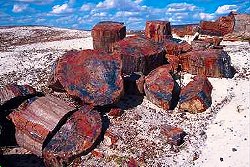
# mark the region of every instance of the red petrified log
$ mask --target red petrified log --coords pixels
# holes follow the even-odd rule
[[[163,64],[164,60],[165,52],[162,48],[161,46],[154,42],[143,37],[135,36],[130,36],[116,43],[114,47],[114,52],[115,52],[121,55],[122,61],[122,71],[123,75],[129,75],[135,72],[140,72],[146,75],[152,70]]]
[[[168,65],[164,65],[160,67],[159,67],[151,72],[145,79],[144,89],[147,99],[158,106],[163,108],[165,110],[170,109],[172,101],[172,93],[174,89],[175,84],[174,80],[170,74],[169,72],[170,70],[170,66]]]
[[[185,41],[179,43],[175,41],[171,40],[165,40],[164,44],[164,48],[167,54],[174,55],[179,55],[179,54],[187,52],[192,50],[192,46],[188,43]]]
[[[9,84],[11,85],[7,85],[0,89],[0,106],[4,104],[10,100],[16,98],[20,98],[24,97],[23,98],[30,95],[34,95],[36,94],[36,90],[30,86],[28,85],[23,85]]]
[[[166,39],[172,37],[171,30],[170,22],[166,21],[148,21],[146,22],[145,35],[146,37],[155,41],[156,42],[162,42]]]
[[[180,95],[180,99],[179,103],[180,103],[179,109],[183,111],[188,111],[191,113],[197,113],[201,112],[206,111],[206,109],[210,107],[212,103],[211,92],[212,94],[212,88],[213,88],[207,77],[203,76],[196,76],[193,81],[192,81],[182,89]]]
[[[24,103],[17,109],[9,115],[15,126],[16,130],[16,138],[18,145],[23,147],[27,149],[38,156],[42,156],[42,146],[48,134],[54,130],[60,120],[69,112],[75,110],[74,106],[58,98],[47,95],[48,96],[38,98],[34,98],[29,100],[25,103]]]
[[[130,94],[137,95],[144,94],[144,88],[145,76],[143,74],[139,73],[133,73],[133,74],[126,76],[124,76],[124,86],[125,92],[126,94]]]
[[[184,143],[184,138],[187,134],[187,133],[183,131],[183,129],[175,127],[172,127],[168,125],[163,125],[161,128],[161,132],[165,137],[166,135],[167,141],[169,144],[179,146]]]
[[[51,167],[59,167],[64,166],[69,164],[73,159],[81,154],[88,153],[95,143],[99,137],[102,129],[102,122],[99,113],[90,106],[84,106],[70,116],[66,122],[57,132],[45,147],[43,151],[43,155],[46,166]]]
[[[55,68],[54,77],[54,83],[58,82],[62,85],[69,95],[75,97],[79,97],[84,103],[96,105],[102,105],[111,104],[117,102],[122,95],[124,90],[123,87],[123,80],[121,74],[121,60],[118,54],[110,54],[96,50],[84,50],[79,52],[72,52],[63,56],[63,57],[59,59]]]
[[[200,51],[191,51],[184,54],[180,55],[180,60],[183,72],[184,71],[186,71],[194,75],[203,75],[211,77],[221,77],[230,78],[234,75],[232,70],[230,57],[229,56],[226,52],[220,49],[206,49],[208,50]]]
[[[102,49],[108,52],[112,51],[113,44],[118,41],[126,37],[126,28],[123,24],[123,23],[107,21],[105,22],[101,22],[95,25],[92,30],[93,44],[94,49]]]
[[[186,35],[194,35],[197,31],[198,33],[198,25],[186,25],[188,26],[176,27],[172,28],[172,34],[175,34],[179,36],[180,37],[184,37]]]

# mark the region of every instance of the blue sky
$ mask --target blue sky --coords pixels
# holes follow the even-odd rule
[[[187,0],[183,1],[171,0],[0,0],[0,25],[43,25],[69,28],[86,29],[91,29],[93,25],[101,21],[110,20],[124,22],[128,29],[143,29],[145,25],[145,20],[166,20],[170,21],[172,25],[176,25],[192,23],[197,23],[201,20],[213,20],[220,16],[229,14],[228,13],[232,10],[242,13],[250,13],[250,0]]]

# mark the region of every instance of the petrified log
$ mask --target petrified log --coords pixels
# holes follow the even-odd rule
[[[162,125],[161,128],[161,134],[162,134],[166,137],[167,141],[169,144],[179,146],[184,143],[184,137],[188,134],[182,129],[177,127],[173,127],[169,125]]]
[[[175,91],[175,84],[177,84],[172,77],[169,72],[171,69],[172,68],[168,65],[164,65],[157,68],[147,75],[145,79],[144,89],[147,99],[158,106],[163,108],[165,110],[172,108],[173,99],[173,95]]]
[[[171,67],[171,68],[170,72],[175,73],[179,71],[180,61],[179,57],[175,55],[168,55],[167,53],[166,57],[168,62]]]
[[[182,89],[180,94],[179,109],[183,111],[187,111],[191,113],[197,113],[201,112],[206,111],[206,109],[210,107],[212,103],[212,96],[211,98],[212,88],[213,88],[207,77],[203,76],[196,76],[193,81],[190,82]]]
[[[144,94],[144,88],[145,76],[143,74],[139,73],[133,73],[133,74],[126,76],[124,76],[124,86],[125,92],[126,94],[130,94],[137,95]]]
[[[45,162],[46,166],[51,167],[61,167],[67,165],[76,157],[82,154],[88,153],[91,149],[97,140],[100,135],[102,128],[102,122],[99,113],[90,106],[84,106],[71,115],[66,122],[53,137],[46,146],[43,151],[43,155]]]
[[[167,54],[174,55],[179,55],[179,54],[187,52],[192,50],[192,46],[187,42],[186,41],[178,42],[168,39],[170,40],[165,40],[164,43],[164,48]]]
[[[156,68],[164,63],[164,60],[165,52],[160,45],[154,42],[143,37],[137,36],[130,36],[116,43],[114,47],[114,52],[120,54],[122,59],[122,74],[125,75],[129,75],[135,72],[140,72],[146,75],[152,70]]]
[[[239,33],[245,33],[243,32],[247,33],[248,32],[249,34],[250,30],[250,14],[234,14],[233,16],[235,21],[234,28],[234,32]]]
[[[234,74],[234,73],[231,66],[231,60],[229,55],[224,51],[220,49],[206,49],[208,50],[200,51],[191,51],[184,54],[180,55],[180,60],[182,68],[182,70],[189,72],[190,74],[197,75],[203,75],[211,77],[219,77],[232,78]]]
[[[126,25],[125,27],[123,23],[108,21],[104,21],[106,22],[100,22],[94,26],[92,30],[93,44],[94,49],[102,49],[108,52],[112,51],[113,44],[118,41],[126,37]]]
[[[31,95],[35,95],[36,94],[36,90],[30,86],[28,85],[23,85],[9,84],[11,85],[7,85],[0,89],[0,106],[4,104],[12,99],[17,98],[24,98]]]
[[[23,147],[35,154],[41,157],[42,153],[42,146],[44,142],[47,137],[55,128],[58,124],[61,119],[68,113],[75,110],[74,106],[69,103],[62,100],[58,98],[47,95],[48,96],[38,98],[34,98],[30,99],[25,103],[24,103],[17,109],[9,115],[9,116],[14,124],[16,129],[16,140],[19,146]]]
[[[85,50],[78,52],[70,52],[69,54],[65,54],[62,58],[59,59],[55,68],[53,83],[59,82],[67,92],[71,96],[80,98],[84,103],[96,105],[102,105],[111,104],[117,102],[123,94],[123,80],[121,74],[121,60],[118,54],[110,54],[96,50]]]
[[[180,37],[184,37],[186,35],[194,35],[197,31],[198,33],[198,25],[187,25],[185,26],[177,27],[173,27],[172,30],[172,34],[175,34]]]
[[[166,21],[148,21],[146,22],[145,35],[146,37],[155,41],[156,42],[163,42],[165,39],[170,38],[172,37],[171,30],[170,22]]]

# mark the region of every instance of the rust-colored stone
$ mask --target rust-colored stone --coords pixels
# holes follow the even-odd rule
[[[7,85],[0,89],[0,106],[4,104],[12,99],[17,98],[24,98],[31,95],[35,95],[36,94],[36,90],[30,86],[28,85],[22,85],[10,84],[8,85]]]
[[[97,105],[102,105],[111,104],[117,102],[123,94],[123,80],[121,74],[121,60],[118,54],[110,54],[96,50],[85,50],[78,52],[71,52],[65,55],[59,59],[55,68],[54,77],[54,83],[59,82],[67,92],[71,96],[80,98],[84,102],[82,103]]]
[[[109,111],[108,116],[115,117],[120,117],[124,112],[122,109],[118,108],[113,108]]]
[[[145,36],[150,39],[154,40],[156,42],[163,42],[165,39],[170,38],[172,37],[171,30],[170,22],[166,21],[159,21],[155,20],[157,21],[147,21],[146,23],[145,32]]]
[[[201,112],[206,111],[206,109],[210,107],[212,103],[212,96],[211,98],[212,88],[213,88],[207,77],[203,76],[196,76],[193,81],[190,82],[182,89],[180,94],[179,109],[183,111],[187,111],[191,113],[197,113]]]
[[[118,141],[119,140],[118,136],[113,133],[110,131],[106,131],[104,135],[104,139],[103,143],[108,146],[110,146],[115,145]]]
[[[108,21],[104,21],[106,22],[100,22],[94,26],[92,30],[93,44],[94,49],[102,49],[108,52],[112,51],[113,44],[118,41],[126,37],[126,25],[125,27],[123,23]]]
[[[180,63],[180,60],[178,56],[174,55],[168,55],[167,53],[166,57],[168,62],[171,67],[171,68],[170,72],[174,73],[178,72]]]
[[[185,26],[177,27],[173,27],[172,30],[172,34],[175,34],[180,37],[184,37],[186,35],[194,35],[197,31],[198,33],[198,25],[187,25]]]
[[[180,56],[181,65],[183,69],[183,71],[186,71],[194,75],[204,75],[210,77],[219,77],[232,78],[234,74],[234,71],[232,70],[230,56],[224,51],[220,49],[206,49],[208,50],[191,51],[181,55]]]
[[[58,98],[49,95],[42,97],[29,99],[28,101],[24,103],[17,109],[9,115],[9,116],[14,124],[16,129],[16,138],[18,145],[23,147],[35,154],[41,157],[42,153],[42,146],[44,142],[47,137],[55,128],[58,124],[61,119],[68,113],[75,110],[74,106],[69,103],[62,100]]]
[[[143,74],[139,73],[133,73],[133,74],[125,76],[124,77],[124,86],[125,92],[126,94],[139,95],[144,94],[144,88],[145,76]]]
[[[68,118],[66,122],[56,133],[43,150],[43,155],[46,166],[51,167],[59,167],[67,165],[75,158],[80,155],[84,153],[88,153],[88,152],[93,146],[99,137],[102,129],[102,122],[99,113],[90,106],[84,106],[75,112]]]
[[[114,47],[114,52],[115,52],[121,55],[122,61],[122,71],[123,75],[129,75],[136,72],[140,72],[145,75],[146,75],[152,70],[163,64],[164,60],[165,52],[160,45],[154,42],[143,37],[137,36],[130,36],[116,43]]]
[[[188,134],[182,130],[184,129],[182,129],[177,127],[173,127],[168,125],[162,125],[161,128],[161,134],[165,136],[167,140],[167,141],[169,144],[179,146],[184,143],[184,137]]]
[[[161,107],[166,110],[170,109],[171,107],[173,93],[175,86],[175,82],[170,73],[169,74],[170,69],[169,65],[164,65],[157,68],[150,73],[146,76],[145,81],[144,88],[146,96],[148,99],[150,101],[160,107]]]

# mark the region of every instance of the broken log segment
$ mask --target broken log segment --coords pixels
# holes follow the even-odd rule
[[[69,95],[79,98],[83,103],[95,105],[105,105],[114,103],[118,102],[124,91],[123,84],[123,80],[121,75],[122,65],[120,57],[118,54],[108,54],[108,53],[96,50],[84,50],[79,52],[71,52],[65,55],[59,59],[55,68],[54,77],[54,83],[59,82],[63,87]]]
[[[164,42],[164,40],[172,37],[171,30],[170,22],[166,21],[162,21],[156,20],[154,21],[147,21],[146,23],[145,32],[145,36],[150,39],[151,39],[156,42]]]
[[[94,49],[103,49],[104,51],[111,52],[114,43],[125,38],[126,34],[126,27],[123,23],[108,21],[103,21],[105,22],[100,22],[94,26],[91,32],[93,39],[93,45]]]
[[[43,151],[43,155],[46,166],[51,167],[59,167],[67,165],[75,158],[81,155],[86,154],[93,150],[91,150],[96,143],[101,133],[102,129],[102,122],[100,114],[94,109],[90,106],[85,105],[77,111],[72,114],[67,120],[66,122],[57,132],[45,147]]]
[[[14,124],[16,129],[16,138],[18,145],[23,147],[35,154],[42,157],[42,147],[47,136],[56,128],[59,122],[63,119],[65,115],[75,110],[75,107],[71,104],[60,99],[49,95],[44,96],[46,97],[33,98],[28,100],[24,103],[17,109],[9,115],[9,116]],[[31,143],[35,143],[33,147]]]
[[[0,106],[3,105],[12,99],[17,98],[24,98],[31,95],[35,95],[36,94],[36,90],[30,86],[28,85],[23,85],[9,84],[0,89]]]
[[[231,65],[231,61],[230,57],[226,52],[221,49],[207,49],[205,50],[191,51],[180,55],[180,60],[182,68],[182,70],[194,75],[204,75],[208,77],[214,77],[221,78],[219,77],[232,78],[234,74],[234,73],[233,69]]]
[[[178,91],[175,89],[177,89],[176,84],[177,84],[172,77],[170,73],[171,67],[170,65],[164,65],[157,68],[147,75],[145,79],[144,89],[147,99],[159,107],[163,108],[165,110],[172,109],[173,99],[176,99],[172,96],[175,96]]]
[[[181,91],[180,95],[180,99],[179,104],[180,102],[179,109],[182,111],[187,111],[191,113],[198,113],[206,111],[211,105],[212,103],[212,99],[211,95],[213,87],[209,81],[206,76],[196,76],[193,81],[189,82]]]
[[[146,75],[151,71],[156,68],[160,66],[164,63],[165,58],[165,52],[163,48],[158,44],[154,42],[143,37],[137,36],[129,36],[131,37],[127,37],[120,41],[116,43],[115,44],[114,48],[114,52],[120,55],[122,59],[122,74],[123,76],[132,74],[136,72],[140,72],[145,75]]]

